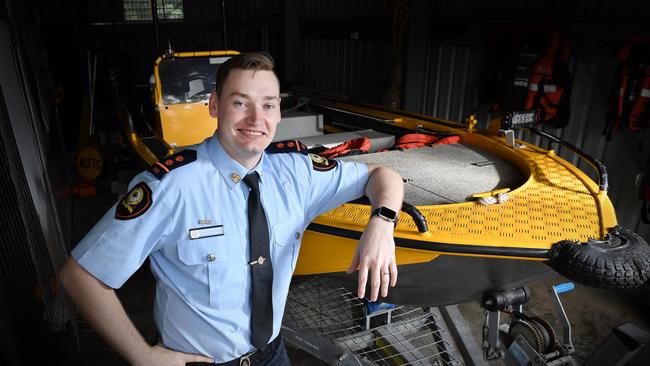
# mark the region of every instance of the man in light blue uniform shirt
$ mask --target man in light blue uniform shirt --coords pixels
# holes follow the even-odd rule
[[[280,119],[279,84],[270,59],[262,53],[236,55],[221,66],[209,106],[211,115],[219,118],[219,128],[213,137],[198,145],[190,147],[155,164],[132,180],[127,195],[106,214],[75,248],[59,275],[63,285],[89,323],[130,363],[136,365],[183,365],[194,362],[240,365],[241,357],[250,357],[254,364],[285,365],[289,363],[279,333],[291,277],[297,261],[303,231],[317,215],[366,194],[374,207],[396,211],[400,209],[403,192],[402,179],[388,168],[355,163],[330,161],[302,153],[266,153]],[[251,266],[247,201],[251,190],[243,181],[243,177],[254,172],[258,173],[261,202],[268,224],[272,270],[272,334],[266,348],[257,351],[251,342]],[[349,270],[359,269],[359,297],[365,296],[366,283],[370,280],[371,300],[387,295],[389,285],[395,286],[397,275],[394,251],[393,224],[378,216],[372,216],[361,238]],[[162,342],[153,346],[147,344],[130,321],[114,292],[139,268],[148,256],[157,282],[153,316]],[[293,149],[301,150],[294,142]]]

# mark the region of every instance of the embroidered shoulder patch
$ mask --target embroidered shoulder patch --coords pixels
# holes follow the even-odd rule
[[[148,185],[144,182],[140,182],[128,192],[124,198],[117,204],[115,218],[119,220],[129,220],[140,216],[146,212],[152,205],[152,192]]]
[[[313,169],[317,171],[328,171],[336,167],[337,163],[337,161],[332,159],[333,160],[329,160],[326,158],[315,154],[309,153],[309,156],[312,161],[313,165]]]
[[[148,170],[150,172],[160,180],[166,174],[172,170],[184,165],[191,163],[197,159],[197,154],[195,150],[184,150],[169,156],[153,164]]]
[[[298,152],[304,154],[308,154],[308,149],[306,145],[301,142],[297,140],[288,140],[286,141],[281,141],[272,143],[267,147],[266,152],[270,154],[281,153],[287,153]]]

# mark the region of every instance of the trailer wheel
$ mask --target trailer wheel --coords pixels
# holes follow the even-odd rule
[[[583,284],[595,287],[614,289],[624,289],[638,287],[644,284],[650,276],[650,248],[643,238],[631,231],[617,226],[611,230],[606,240],[590,240],[586,243],[582,243],[566,240],[554,244],[548,254],[550,266],[559,273],[570,279]]]

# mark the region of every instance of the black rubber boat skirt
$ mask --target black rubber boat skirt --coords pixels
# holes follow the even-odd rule
[[[548,250],[544,249],[533,249],[505,247],[489,247],[477,245],[473,245],[453,244],[414,240],[401,238],[395,238],[395,243],[397,247],[426,250],[444,253],[452,253],[510,257],[537,258],[547,258]],[[350,230],[319,224],[311,223],[306,230],[352,239],[359,240],[361,236],[361,232]]]

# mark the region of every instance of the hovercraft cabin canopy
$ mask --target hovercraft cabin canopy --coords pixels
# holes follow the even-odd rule
[[[204,140],[206,136],[211,136],[217,127],[217,120],[208,114],[208,104],[210,95],[215,86],[216,73],[219,66],[232,56],[240,53],[235,51],[211,51],[203,52],[168,53],[158,58],[155,63],[154,70],[153,98],[157,113],[156,128],[158,134],[170,147],[175,148],[197,144]]]

